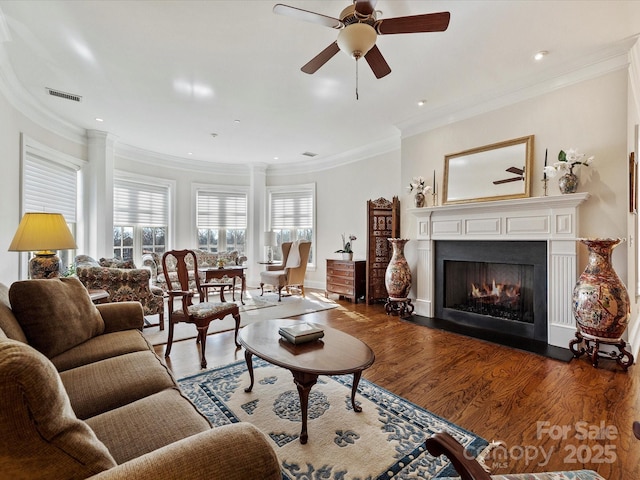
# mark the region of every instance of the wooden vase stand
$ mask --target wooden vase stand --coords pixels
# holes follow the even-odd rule
[[[575,335],[577,337],[569,342],[569,348],[576,359],[586,353],[591,359],[592,366],[597,368],[599,358],[604,358],[613,359],[626,371],[634,362],[634,358],[632,354],[626,350],[626,342],[620,338],[616,339],[606,339],[585,334],[578,331]],[[601,344],[610,345],[617,347],[619,354],[613,351],[609,352],[600,352],[599,348]],[[594,342],[593,346],[590,342]]]
[[[414,307],[411,302],[411,298],[405,298],[401,299],[388,297],[385,304],[385,310],[388,315],[393,314],[397,315],[402,318],[406,317],[411,316],[414,310]]]

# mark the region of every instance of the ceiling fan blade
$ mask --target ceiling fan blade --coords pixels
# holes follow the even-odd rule
[[[313,12],[281,4],[276,4],[273,9],[273,13],[277,14],[292,17],[298,20],[304,21],[338,29],[342,28],[344,26],[341,20]]]
[[[513,166],[506,169],[507,172],[512,173],[518,175],[523,175],[524,171],[525,170],[515,167],[513,167]]]
[[[515,177],[506,179],[504,179],[491,182],[495,185],[507,183],[524,180],[523,177]]]
[[[364,57],[371,68],[375,76],[379,79],[389,74],[391,70],[388,64],[382,55],[380,51],[375,44]]]
[[[375,10],[375,6],[378,0],[355,0],[355,10],[359,13],[366,16],[372,14]]]
[[[334,42],[327,47],[301,68],[304,73],[310,74],[314,73],[336,54],[340,51],[336,41]]]
[[[445,31],[448,27],[450,19],[450,12],[435,13],[393,18],[380,20],[376,22],[375,27],[379,35],[391,34]]]

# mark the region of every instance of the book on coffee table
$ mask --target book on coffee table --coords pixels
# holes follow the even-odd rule
[[[323,337],[324,333],[323,329],[314,324],[306,323],[301,323],[288,327],[283,327],[279,328],[279,334],[287,341],[294,344],[299,344],[317,340]]]

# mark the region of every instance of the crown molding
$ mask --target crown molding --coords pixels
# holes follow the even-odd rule
[[[400,131],[403,139],[480,115],[576,84],[602,76],[629,67],[629,51],[638,40],[638,36],[633,36],[600,51],[590,57],[582,60],[580,65],[566,66],[565,70],[545,79],[533,78],[525,79],[519,84],[513,85],[510,89],[486,93],[465,99],[433,110],[417,118],[413,118],[395,125]]]
[[[62,118],[54,114],[47,109],[32,96],[27,91],[22,85],[17,78],[10,62],[6,51],[2,42],[0,42],[0,91],[11,105],[15,109],[31,121],[63,138],[85,146],[87,142],[85,129],[74,125]]]
[[[249,164],[238,165],[234,164],[210,162],[184,158],[176,156],[160,153],[121,143],[115,143],[115,153],[116,157],[135,162],[156,166],[160,166],[171,169],[186,169],[191,171],[209,173],[213,172],[224,175],[234,175],[246,177],[249,172]]]
[[[292,175],[318,172],[332,169],[360,161],[365,159],[395,151],[399,151],[401,147],[401,139],[399,134],[366,145],[333,155],[319,158],[311,161],[307,161],[303,164],[296,162],[274,165],[269,165],[267,170],[269,175],[274,176]]]

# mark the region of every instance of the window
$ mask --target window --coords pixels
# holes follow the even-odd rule
[[[22,140],[22,213],[33,212],[62,213],[74,237],[76,233],[78,194],[78,173],[84,161],[56,151],[23,135]],[[61,274],[65,275],[69,271],[76,254],[75,250],[61,250],[56,253],[60,259]],[[32,256],[32,252],[28,256],[24,255],[21,261],[21,271],[27,272],[27,260]]]
[[[143,254],[152,252],[160,255],[167,250],[167,241],[169,226],[169,210],[170,186],[162,181],[148,183],[148,177],[143,181],[139,179],[116,177],[114,181],[114,205],[113,250],[114,257],[124,260],[132,260],[137,264],[141,264]]]
[[[246,244],[247,214],[247,193],[243,191],[226,191],[213,187],[201,187],[196,189],[196,220],[198,243],[198,249],[214,252],[237,251],[241,254],[245,254]]]
[[[307,185],[269,188],[269,229],[277,233],[277,243],[278,247],[285,242],[298,240],[314,242],[315,222],[315,184]],[[281,248],[275,248],[274,259],[281,260]],[[308,264],[315,264],[313,248],[312,244]]]

